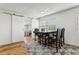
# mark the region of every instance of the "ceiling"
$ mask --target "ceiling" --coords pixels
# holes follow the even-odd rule
[[[17,13],[24,15],[26,15],[26,17],[31,17],[36,18],[44,16],[48,14],[54,13],[65,9],[79,5],[79,4],[75,3],[0,3],[0,10],[8,12],[12,12]]]

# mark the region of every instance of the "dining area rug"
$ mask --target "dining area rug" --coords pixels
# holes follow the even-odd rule
[[[61,47],[61,50],[60,48],[57,54],[56,49],[57,48],[49,47],[45,47],[41,45],[38,44],[38,42],[33,42],[33,43],[29,45],[25,44],[24,46],[28,51],[30,54],[31,55],[79,55],[79,47],[74,46],[70,45],[65,45]]]
[[[60,48],[57,54],[56,49],[57,48],[47,46],[45,47],[39,44],[37,40],[36,42],[34,39],[33,40],[31,36],[26,37],[24,39],[24,44],[23,42],[22,47],[26,49],[28,51],[29,55],[79,55],[79,47],[67,44],[63,45],[61,48],[61,50]]]

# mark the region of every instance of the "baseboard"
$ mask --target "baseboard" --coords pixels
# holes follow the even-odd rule
[[[79,49],[79,46],[78,46],[71,44],[66,43],[64,44],[69,45],[74,47],[78,47]]]

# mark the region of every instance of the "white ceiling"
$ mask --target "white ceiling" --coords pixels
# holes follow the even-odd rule
[[[73,3],[4,3],[0,4],[0,10],[2,10],[10,12],[14,12],[22,14],[27,16],[28,17],[34,17],[35,18],[44,16],[48,14],[54,13],[61,10],[69,8],[75,6],[79,5],[79,4]],[[44,11],[46,13],[41,13],[41,11]]]

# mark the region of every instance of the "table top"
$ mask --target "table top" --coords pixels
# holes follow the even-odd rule
[[[39,33],[56,33],[58,31],[49,31],[47,32],[36,32]]]

